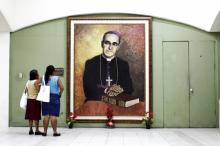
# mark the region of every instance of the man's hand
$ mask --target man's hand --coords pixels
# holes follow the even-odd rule
[[[105,91],[105,93],[109,96],[116,96],[124,91],[122,87],[119,86],[121,85],[113,84],[112,86],[108,87]]]

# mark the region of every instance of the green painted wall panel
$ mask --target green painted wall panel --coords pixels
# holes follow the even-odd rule
[[[163,42],[163,79],[164,85],[163,83],[164,91],[163,89],[164,101],[164,127],[189,127],[189,64],[188,59],[189,47],[188,49],[189,43],[187,42]]]
[[[215,96],[216,98],[215,89],[216,91],[215,84],[215,79],[216,81],[215,73],[215,68],[214,64],[215,60],[214,52],[215,48],[215,42],[213,41],[192,41],[189,46],[190,48],[189,58],[190,62],[190,87],[192,91],[191,93],[190,91],[190,127],[216,127],[216,113]]]
[[[216,119],[217,123],[217,127],[219,127],[219,116],[218,112],[220,107],[219,106],[219,99],[220,101],[219,97],[220,85],[219,87],[220,83],[220,79],[219,81],[220,75],[220,68],[219,66],[220,62],[220,58],[219,60],[220,56],[220,50],[219,52],[220,48],[220,33],[216,33],[215,35],[217,39],[215,44],[215,48],[218,48],[216,49],[215,50],[215,73],[219,75],[216,76],[216,81],[215,83],[217,91],[216,92],[216,97],[217,95],[216,102],[216,108],[217,114],[216,112],[217,116]]]
[[[220,88],[219,87],[219,67],[218,67],[220,63],[219,58],[220,41],[219,36],[220,38],[220,33],[210,33],[182,24],[174,22],[156,18],[154,18],[152,23],[152,27],[153,55],[153,104],[154,122],[153,126],[156,127],[164,127],[163,121],[164,117],[163,104],[164,100],[163,95],[163,71],[162,50],[162,42],[165,41],[186,41],[190,42],[195,41],[199,42],[208,41],[214,41],[216,42],[215,47],[215,62],[219,62],[218,64],[215,64],[215,68],[216,68],[214,76],[215,76],[215,88],[219,90],[215,90],[216,108],[217,112],[218,110],[218,97]],[[218,114],[214,116],[216,116],[216,121],[218,127]]]
[[[56,67],[61,67],[65,69],[64,76],[60,78],[66,86],[66,24],[66,19],[60,19],[56,20],[47,22],[27,28],[18,31],[11,34],[10,62],[10,115],[9,122],[10,126],[24,126],[28,124],[24,119],[25,112],[19,108],[19,103],[20,97],[26,82],[29,77],[29,71],[32,69],[37,69],[42,76],[45,71],[46,66],[52,64]],[[59,119],[60,126],[65,122],[66,104],[66,90],[64,90],[64,94],[62,95],[61,102],[61,115]],[[24,74],[22,79],[18,78],[18,73]]]
[[[155,36],[153,35],[153,55],[153,75],[153,102],[154,126],[157,127],[163,127],[163,90],[163,83],[162,85],[163,76],[162,71],[163,73],[162,60],[162,44],[157,42],[162,42],[162,38],[159,36]]]

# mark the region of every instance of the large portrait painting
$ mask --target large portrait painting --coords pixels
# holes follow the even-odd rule
[[[145,113],[150,111],[151,107],[151,96],[152,92],[151,85],[151,17],[127,18],[119,18],[121,19],[97,17],[92,19],[88,18],[79,19],[81,18],[68,17],[68,54],[67,63],[68,67],[67,84],[68,88],[67,112],[73,112],[77,117],[77,119],[90,120],[102,120],[106,118],[106,115],[109,109],[111,109],[114,119],[123,120],[141,119]]]

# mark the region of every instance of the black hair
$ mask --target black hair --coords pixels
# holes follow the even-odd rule
[[[55,70],[54,66],[52,65],[48,65],[50,66],[47,66],[45,74],[45,84],[47,84],[49,80],[50,75],[52,75]]]
[[[107,34],[114,34],[118,36],[119,40],[119,44],[120,44],[121,38],[121,36],[119,32],[115,31],[108,31],[104,33],[101,44],[103,48],[104,41]]]
[[[34,69],[30,71],[29,76],[29,80],[33,80],[38,79],[38,75],[39,77],[38,72],[36,69]]]

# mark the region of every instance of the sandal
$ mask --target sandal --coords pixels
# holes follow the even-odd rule
[[[30,130],[29,133],[29,135],[33,135],[34,134],[33,130]]]
[[[36,135],[42,135],[44,133],[40,131],[36,131],[35,134]]]
[[[52,135],[56,137],[57,136],[61,136],[61,134],[59,133],[55,133]]]

